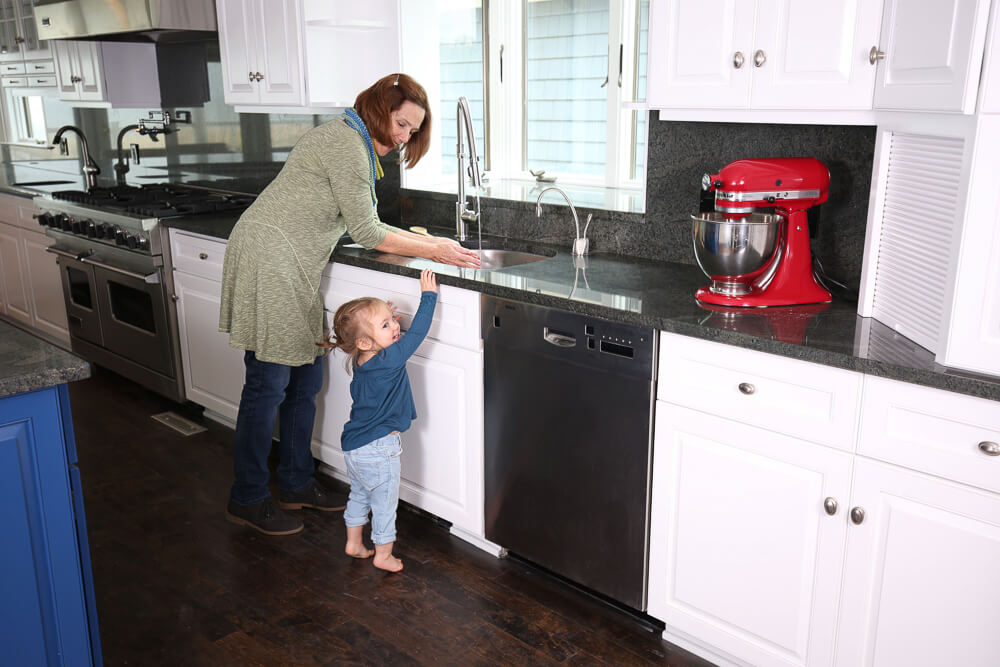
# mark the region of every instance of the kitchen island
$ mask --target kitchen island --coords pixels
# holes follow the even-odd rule
[[[66,383],[90,377],[90,365],[79,357],[0,320],[0,503],[5,531],[5,547],[0,558],[0,638],[7,664],[102,664],[82,494]]]

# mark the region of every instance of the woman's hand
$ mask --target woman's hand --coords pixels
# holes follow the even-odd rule
[[[438,286],[436,276],[430,269],[423,269],[420,276],[420,284],[422,292],[431,292],[438,293]]]
[[[463,247],[457,242],[450,239],[442,238],[435,242],[435,247],[428,259],[439,262],[456,266],[468,268],[478,268],[482,262],[475,251]]]

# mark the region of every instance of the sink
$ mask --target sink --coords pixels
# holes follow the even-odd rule
[[[486,270],[506,268],[539,261],[550,258],[545,255],[512,250],[496,249],[483,249],[480,254],[482,262],[480,268]]]
[[[50,180],[46,181],[17,182],[11,183],[12,186],[31,187],[46,186],[55,185],[70,184],[76,182],[69,180]]]

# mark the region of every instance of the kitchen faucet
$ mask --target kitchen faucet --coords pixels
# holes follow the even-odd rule
[[[141,119],[138,124],[129,124],[122,128],[117,137],[117,162],[114,166],[117,185],[126,185],[125,175],[129,170],[129,165],[123,154],[123,136],[133,129],[140,135],[149,137],[151,141],[157,142],[158,133],[166,135],[175,131],[168,126],[160,127],[150,127]],[[139,149],[137,144],[132,144],[130,152],[132,163],[139,164]]]
[[[71,131],[78,135],[82,147],[83,157],[83,163],[82,172],[85,178],[87,189],[90,190],[96,187],[96,177],[100,172],[99,168],[90,156],[86,137],[80,129],[74,126],[66,125],[58,129],[52,141],[53,145],[61,145],[62,137],[65,132]]]
[[[458,172],[458,192],[456,206],[456,236],[459,241],[464,241],[468,239],[466,223],[475,221],[479,228],[480,212],[478,190],[482,184],[478,157],[476,151],[471,115],[467,98],[463,96],[458,98],[457,107],[457,147],[456,151]],[[463,148],[463,123],[465,132],[464,138],[469,147],[469,168],[473,183],[477,190],[475,211],[467,208],[465,190],[465,154]]]
[[[542,196],[547,192],[551,190],[559,192],[566,200],[569,206],[573,216],[576,233],[576,238],[572,247],[572,253],[575,257],[587,254],[589,249],[589,241],[586,236],[588,228],[592,218],[592,214],[588,214],[581,238],[578,216],[574,206],[566,192],[561,188],[557,186],[550,186],[543,189],[539,194],[536,203],[536,217],[541,217],[541,202]]]

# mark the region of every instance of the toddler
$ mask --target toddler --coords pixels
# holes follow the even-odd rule
[[[390,305],[380,299],[368,297],[353,300],[340,306],[333,317],[333,341],[327,346],[338,348],[348,354],[353,375],[350,387],[352,408],[341,438],[350,484],[350,492],[344,516],[347,529],[346,554],[358,558],[367,558],[373,554],[362,542],[362,531],[371,513],[374,567],[393,572],[403,570],[403,564],[392,552],[396,535],[395,524],[400,478],[401,433],[409,427],[416,414],[405,364],[428,333],[436,303],[438,289],[436,275],[426,268],[420,275],[421,301],[408,332],[403,337]]]

